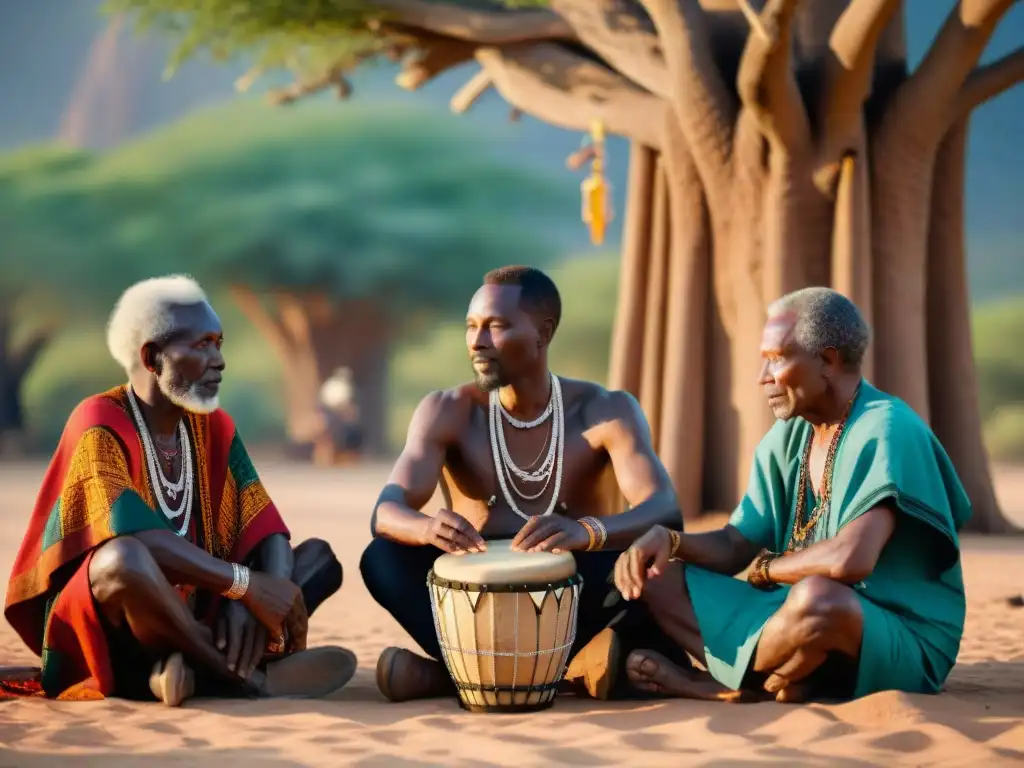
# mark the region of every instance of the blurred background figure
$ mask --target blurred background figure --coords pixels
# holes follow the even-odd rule
[[[350,368],[343,366],[336,369],[333,373],[323,384],[320,390],[320,400],[325,419],[325,434],[316,442],[313,455],[314,462],[320,465],[343,464],[351,463],[357,459],[362,445],[362,428],[360,418],[359,399]]]

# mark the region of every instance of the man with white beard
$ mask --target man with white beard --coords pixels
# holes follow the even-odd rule
[[[29,647],[42,657],[41,686],[45,695],[66,699],[112,696],[159,699],[173,707],[192,695],[320,696],[343,686],[355,671],[355,656],[341,648],[304,649],[309,613],[341,587],[342,568],[326,542],[310,539],[293,550],[284,521],[265,490],[230,417],[218,407],[218,391],[225,367],[221,324],[200,286],[188,276],[176,275],[142,281],[123,293],[109,320],[109,351],[127,373],[128,383],[84,400],[72,414],[46,474],[8,585],[5,616]]]

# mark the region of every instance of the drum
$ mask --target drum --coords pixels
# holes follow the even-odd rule
[[[440,556],[427,578],[437,636],[446,666],[458,689],[461,706],[472,712],[522,712],[546,709],[553,704],[557,686],[564,677],[576,632],[579,596],[583,583],[571,554],[512,552],[510,541],[490,541],[486,552]]]

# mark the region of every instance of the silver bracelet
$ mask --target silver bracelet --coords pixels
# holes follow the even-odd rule
[[[232,585],[228,590],[221,594],[229,600],[240,600],[246,593],[248,589],[250,578],[250,571],[248,567],[235,563],[231,563],[233,575]]]

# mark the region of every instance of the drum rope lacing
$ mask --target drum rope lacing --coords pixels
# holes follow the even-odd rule
[[[159,506],[165,517],[171,521],[182,515],[182,525],[174,531],[179,536],[185,536],[189,527],[192,509],[194,488],[194,476],[191,447],[184,419],[179,421],[178,429],[181,446],[182,468],[178,481],[174,484],[167,479],[156,457],[155,447],[131,386],[127,390],[129,403],[137,425],[149,469],[150,483]],[[183,490],[182,500],[178,510],[171,509],[165,498],[164,489],[173,501]]]
[[[540,498],[554,478],[554,489],[546,510],[540,516],[551,515],[557,503],[562,481],[565,423],[562,395],[558,378],[550,373],[551,393],[548,405],[542,414],[532,421],[522,421],[509,414],[500,401],[499,390],[491,391],[489,398],[489,427],[493,461],[503,497],[514,512],[526,521],[533,516],[521,511],[510,489],[523,500],[530,501]],[[516,429],[527,429],[542,425],[549,418],[554,419],[547,453],[537,470],[520,469],[511,456],[504,436],[503,419]],[[544,483],[536,494],[525,493],[515,484],[514,476],[526,482]]]

